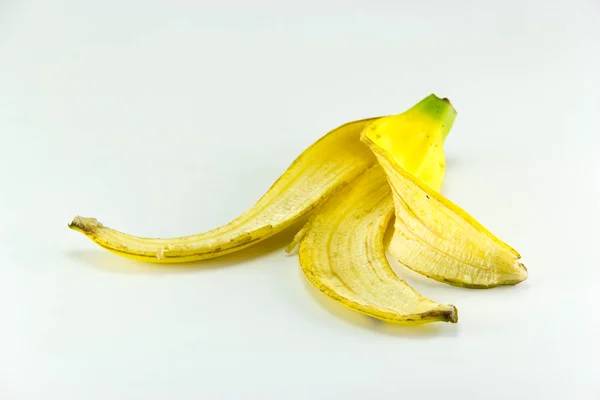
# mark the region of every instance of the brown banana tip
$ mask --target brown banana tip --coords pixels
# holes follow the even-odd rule
[[[77,216],[71,221],[68,226],[71,229],[84,233],[88,233],[93,232],[100,227],[102,227],[102,224],[94,218],[88,218]]]
[[[457,323],[458,321],[458,311],[455,305],[449,305],[451,306],[451,310],[449,310],[447,315],[448,317],[448,322],[453,323]]]
[[[431,318],[435,319],[439,321],[443,321],[453,323],[458,323],[458,311],[456,307],[451,304],[446,305],[442,305],[422,315],[425,318]]]
[[[450,100],[448,99],[450,98],[445,97],[441,98],[434,93],[432,93],[432,97],[433,96],[439,100],[440,100],[450,105],[452,105]]]
[[[524,264],[520,263],[519,262],[520,267],[526,272],[528,272],[528,270]]]
[[[442,318],[444,320],[451,323],[457,323],[458,321],[458,312],[457,307],[451,304],[447,305],[443,306],[444,308],[438,311],[437,311]]]

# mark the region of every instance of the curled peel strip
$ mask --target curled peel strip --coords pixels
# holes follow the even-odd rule
[[[123,233],[105,226],[93,218],[75,217],[69,225],[71,229],[81,232],[100,246],[121,256],[154,263],[180,263],[214,258],[246,248],[275,234],[294,224],[312,210],[332,193],[362,173],[369,167],[377,163],[376,159],[366,146],[361,143],[359,138],[363,128],[377,118],[371,118],[345,124],[327,134],[303,152],[255,205],[242,215],[228,224],[207,232],[183,237],[158,239],[152,238],[143,238]]]

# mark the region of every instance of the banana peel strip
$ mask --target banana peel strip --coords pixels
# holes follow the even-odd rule
[[[98,245],[120,256],[153,263],[180,263],[214,258],[246,248],[275,234],[294,224],[326,199],[329,195],[355,178],[377,162],[373,154],[360,140],[360,135],[364,128],[379,117],[350,122],[339,127],[324,136],[303,152],[255,205],[242,215],[226,225],[204,233],[183,237],[158,239],[137,237],[106,227],[94,218],[75,217],[69,225],[71,229],[81,232]]]
[[[453,285],[472,288],[489,288],[502,285],[513,285],[524,281],[529,276],[526,267],[519,262],[520,254],[495,236],[471,216],[459,207],[414,176],[401,165],[394,155],[376,143],[372,136],[374,130],[366,129],[360,137],[373,151],[387,175],[394,199],[395,215],[394,233],[388,247],[389,253],[402,264],[415,271],[433,279]]]
[[[453,305],[441,305],[422,296],[396,275],[388,263],[384,246],[383,237],[394,211],[393,201],[385,173],[377,164],[326,200],[299,234],[301,238],[299,248],[300,263],[308,280],[322,292],[350,309],[384,321],[400,324],[416,324],[440,321],[456,323],[459,314]]]

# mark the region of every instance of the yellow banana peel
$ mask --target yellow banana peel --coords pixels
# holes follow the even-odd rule
[[[520,254],[496,237],[466,212],[436,191],[419,176],[419,170],[414,174],[402,151],[397,151],[382,140],[388,127],[382,124],[383,118],[369,125],[361,135],[361,140],[367,144],[376,155],[387,176],[393,194],[396,217],[393,236],[388,247],[389,253],[402,264],[413,270],[433,279],[453,285],[474,288],[488,288],[503,285],[514,285],[527,279],[528,273],[524,265],[519,262]],[[441,107],[429,113],[423,113],[419,119],[403,115],[397,117],[398,130],[427,132],[423,127],[439,121]],[[426,170],[432,166],[423,165]]]
[[[360,135],[365,126],[377,118],[372,118],[347,123],[330,132],[312,145],[299,156],[256,204],[241,216],[226,225],[204,233],[183,237],[158,239],[137,237],[106,227],[94,218],[75,217],[68,227],[84,234],[100,246],[112,252],[125,257],[153,263],[178,263],[202,260],[220,256],[246,248],[279,232],[292,225],[315,207],[338,188],[346,184],[377,162],[373,154],[360,140]]]
[[[288,247],[288,252],[299,244],[300,264],[309,281],[331,298],[356,311],[386,321],[403,324],[415,324],[439,321],[458,322],[456,306],[437,303],[422,296],[394,273],[386,258],[383,236],[391,219],[395,214],[394,232],[388,250],[403,265],[433,279],[454,285],[475,288],[484,288],[520,283],[528,277],[517,252],[493,235],[472,217],[439,193],[445,174],[444,142],[455,120],[456,112],[448,100],[431,95],[401,114],[360,120],[345,124],[328,133],[303,152],[255,205],[238,218],[219,228],[195,235],[165,239],[136,237],[104,226],[93,218],[75,217],[69,227],[84,234],[103,248],[122,256],[154,263],[178,263],[209,259],[240,250],[276,234],[308,215],[309,219]]]
[[[383,237],[394,211],[393,199],[383,169],[379,166],[374,166],[329,198],[319,209],[300,233],[299,258],[303,271],[310,282],[328,296],[351,309],[378,319],[399,324],[415,324],[439,321],[458,322],[457,308],[452,305],[441,305],[422,296],[396,275],[387,260],[383,241]]]
[[[441,305],[422,296],[396,275],[387,261],[383,240],[384,235],[394,211],[393,197],[383,168],[376,164],[345,187],[341,188],[318,208],[304,228],[297,235],[293,243],[300,242],[299,255],[301,266],[308,279],[325,294],[349,308],[378,319],[400,324],[415,324],[439,321],[457,322],[458,318],[456,307],[452,305]],[[439,190],[445,175],[445,160],[443,144],[455,120],[456,112],[449,102],[433,96],[429,96],[402,114],[378,119],[365,128],[381,146],[391,150],[399,162],[433,189]]]

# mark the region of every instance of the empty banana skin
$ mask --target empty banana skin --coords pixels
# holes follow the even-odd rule
[[[490,232],[463,210],[439,193],[445,174],[444,142],[456,119],[456,112],[448,100],[430,95],[401,114],[353,121],[331,131],[304,151],[253,207],[226,225],[201,234],[165,239],[136,237],[104,226],[94,218],[75,217],[68,227],[84,234],[100,246],[118,255],[147,262],[168,264],[188,262],[213,258],[243,249],[278,233],[308,215],[309,219],[288,247],[288,253],[298,244],[301,267],[310,282],[328,296],[357,312],[382,320],[399,324],[419,324],[439,321],[455,323],[459,320],[456,307],[449,304],[439,304],[422,296],[396,275],[387,261],[383,237],[391,219],[395,216],[394,229],[388,250],[402,265],[433,279],[453,285],[474,288],[489,288],[502,285],[514,285],[527,279],[528,274],[517,252]]]

